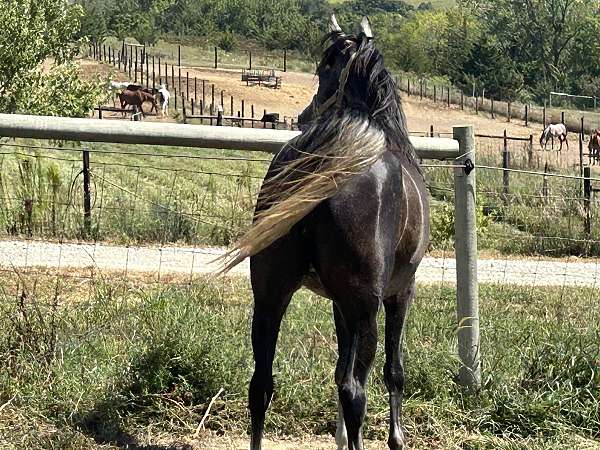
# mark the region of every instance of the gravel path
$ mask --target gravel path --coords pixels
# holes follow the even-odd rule
[[[212,262],[225,251],[221,248],[170,247],[132,247],[96,244],[56,243],[37,241],[5,240],[0,242],[0,268],[41,268],[67,270],[71,269],[130,274],[141,273],[158,278],[167,274],[188,275],[209,274],[218,267]],[[533,259],[520,260],[480,259],[478,263],[478,276],[480,282],[526,285],[565,286],[600,286],[600,269],[597,259],[592,262],[566,261],[552,261]],[[447,282],[451,284],[455,283],[456,267],[454,258],[426,257],[417,272],[417,281],[423,283]],[[249,272],[248,260],[233,269],[232,274],[247,276]]]

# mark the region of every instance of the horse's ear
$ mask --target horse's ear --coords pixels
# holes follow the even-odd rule
[[[370,21],[367,16],[364,16],[361,21],[360,26],[360,30],[359,35],[369,40],[373,39],[373,34],[371,26]]]
[[[333,41],[334,40],[338,37],[344,34],[343,31],[339,25],[336,18],[334,14],[332,14],[330,18],[329,27],[330,32],[332,36]]]

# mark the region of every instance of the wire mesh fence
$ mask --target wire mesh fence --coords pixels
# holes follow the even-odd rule
[[[271,157],[266,154],[249,155],[243,152],[97,144],[86,146],[51,145],[47,142],[9,141],[0,148],[0,231],[5,239],[3,257],[16,267],[55,267],[58,272],[71,268],[124,273],[147,273],[154,281],[169,273],[178,276],[210,273],[210,261],[223,251],[214,247],[227,246],[244,232],[250,224],[257,193]],[[540,161],[531,158],[531,148],[528,141],[508,141],[508,148],[502,141],[478,137],[478,216],[481,280],[517,283],[532,282],[529,276],[539,262],[564,274],[566,283],[577,278],[574,274],[581,269],[588,284],[595,284],[597,259],[600,255],[600,227],[596,226],[599,206],[593,187],[599,180],[590,176],[591,189],[586,196],[582,179],[552,164],[553,152],[543,152]],[[449,163],[425,164],[426,177],[432,199],[431,255],[423,263],[419,276],[422,282],[454,281],[453,165]],[[90,208],[88,225],[86,221],[82,155],[85,150],[89,153],[89,174]],[[593,258],[581,267],[569,263],[580,257]],[[518,273],[522,267],[527,278],[507,277],[510,272]],[[502,167],[504,151],[510,152],[509,167]],[[560,279],[544,277],[547,283],[554,284]],[[538,171],[543,162],[546,172]],[[244,265],[239,273],[248,273]]]
[[[252,312],[247,263],[239,266],[231,277],[211,278],[215,257],[250,224],[256,195],[272,155],[226,151],[97,144],[85,147],[23,140],[5,142],[0,151],[0,350],[11,378],[15,405],[7,403],[3,417],[25,417],[24,423],[34,423],[23,404],[35,404],[61,431],[95,435],[97,422],[119,425],[151,415],[153,428],[186,435],[196,433],[216,394],[225,390],[211,413],[211,427],[222,434],[245,426],[247,385],[252,362],[248,333]],[[596,318],[595,295],[600,275],[600,239],[596,224],[597,198],[583,195],[580,176],[559,172],[544,174],[515,157],[508,173],[499,165],[497,141],[486,153],[481,140],[477,165],[479,261],[478,274],[481,285],[483,394],[496,401],[510,422],[526,413],[513,400],[519,392],[525,404],[557,396],[557,375],[543,372],[545,366],[559,367],[563,378],[588,379],[591,392],[599,384],[585,374],[597,358],[597,333],[589,325]],[[456,390],[449,368],[456,366],[455,313],[456,265],[454,245],[454,171],[465,168],[453,161],[424,161],[424,171],[431,198],[431,249],[417,271],[418,292],[408,329],[409,379],[415,386],[407,385],[410,396],[427,395],[426,403],[438,402],[431,410],[444,410],[452,401],[429,393]],[[321,397],[334,399],[335,337],[328,304],[303,291],[286,316],[281,342],[278,388],[289,378],[289,398],[306,405],[304,385],[331,386]],[[574,404],[569,415],[561,412],[552,417],[551,429],[558,420],[585,436],[593,436],[598,426],[583,390],[567,390],[558,400]],[[371,387],[380,439],[386,434],[387,391],[378,366]],[[82,152],[89,151],[90,231],[86,231]],[[295,402],[285,414],[301,417],[299,428],[306,434],[306,422],[315,412],[298,413],[301,405]],[[407,422],[420,415],[423,405],[407,402]],[[591,213],[592,233],[584,231],[586,206]],[[334,418],[334,400],[318,408]],[[416,420],[413,435],[427,435]],[[521,143],[512,143],[510,151],[520,156]],[[35,435],[54,442],[55,433]],[[509,174],[509,193],[505,192],[505,173]],[[57,403],[68,405],[64,418]],[[483,418],[488,410],[478,405],[477,409]],[[496,419],[503,434],[506,428],[501,419]],[[116,410],[123,420],[110,420]],[[460,409],[470,418],[474,411]],[[309,383],[305,380],[327,380],[322,383]],[[543,427],[545,417],[534,424]]]

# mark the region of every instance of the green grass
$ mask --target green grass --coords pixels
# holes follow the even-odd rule
[[[154,46],[146,48],[150,57],[154,56],[157,64],[159,56],[163,65],[166,61],[169,66],[178,64],[178,46],[181,45],[181,58],[182,66],[206,68],[214,68],[214,48],[218,43],[195,38],[179,38],[171,40],[159,40]],[[237,69],[249,68],[249,52],[252,52],[252,69],[274,69],[281,72],[284,68],[284,50],[267,50],[249,41],[239,42],[229,51],[218,49],[218,68]],[[313,73],[316,66],[309,56],[300,53],[294,50],[288,50],[286,67],[289,71]],[[120,52],[122,46],[122,42],[110,37],[105,40],[105,44]],[[127,39],[128,43],[138,43],[132,39]]]
[[[421,3],[425,3],[430,2],[435,9],[443,9],[450,8],[456,6],[456,0],[403,0],[407,3],[417,8]],[[329,0],[329,4],[334,5],[344,4],[347,0]]]
[[[92,227],[91,238],[126,243],[163,242],[181,242],[199,244],[228,244],[244,230],[251,220],[256,195],[271,155],[235,151],[195,150],[165,147],[95,144],[90,146],[90,162],[92,178]],[[68,238],[82,237],[83,223],[83,209],[81,148],[66,147],[65,151],[30,149],[17,149],[0,157],[0,233],[5,234]],[[157,156],[132,155],[126,152],[149,153]],[[261,161],[229,160],[231,158],[257,159]],[[185,154],[192,157],[172,157]]]
[[[0,302],[0,405],[5,405],[0,416],[0,448],[72,448],[150,440],[168,434],[173,440],[193,433],[211,398],[222,387],[226,390],[213,407],[206,426],[216,432],[246,432],[248,425],[246,392],[252,366],[250,339],[251,295],[246,281],[196,282],[192,287],[143,286],[111,280],[85,285],[77,280],[62,279],[56,287],[53,279],[21,277],[17,288],[15,277],[2,276]],[[406,359],[407,369],[405,420],[413,448],[530,449],[595,448],[600,437],[599,306],[593,289],[522,288],[507,286],[481,286],[483,389],[477,397],[469,397],[454,383],[457,367],[454,289],[435,285],[420,286],[408,326]],[[293,301],[283,323],[275,365],[276,393],[268,416],[267,431],[288,435],[333,433],[335,423],[335,389],[333,379],[336,349],[329,302],[302,290]],[[382,377],[383,346],[380,340],[375,368],[371,377],[366,437],[384,440],[387,428],[387,396]]]

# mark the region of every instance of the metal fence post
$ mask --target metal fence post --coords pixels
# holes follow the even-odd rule
[[[467,167],[454,169],[455,207],[455,241],[457,285],[458,350],[461,363],[459,370],[459,383],[473,391],[477,390],[481,385],[478,294],[477,267],[476,195],[476,171],[472,169],[475,162],[475,138],[473,126],[453,127],[453,138],[459,142],[461,156],[456,162]]]
[[[84,147],[82,152],[83,162],[83,168],[82,172],[83,176],[83,191],[84,213],[84,224],[83,233],[85,238],[89,237],[91,233],[91,205],[90,182],[90,173],[89,168],[90,164],[89,159],[89,151],[87,147]]]

